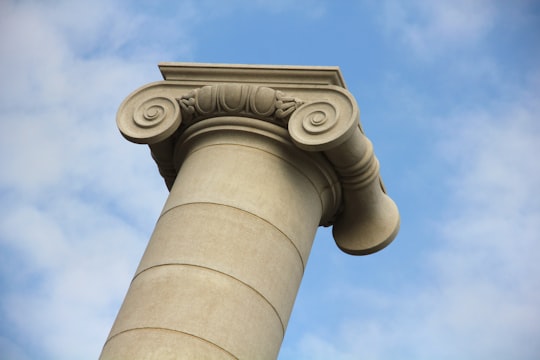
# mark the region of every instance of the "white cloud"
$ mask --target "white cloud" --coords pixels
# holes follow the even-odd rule
[[[40,214],[36,209],[18,212],[6,217],[0,227],[4,230],[1,234],[2,239],[10,241],[4,249],[18,261],[8,263],[15,269],[2,269],[4,274],[21,269],[26,273],[22,276],[18,273],[19,287],[5,295],[1,305],[6,317],[15,330],[35,341],[39,339],[39,346],[54,358],[78,358],[83,354],[96,358],[109,330],[116,311],[111,305],[116,304],[124,295],[148,234],[142,234],[121,220],[106,212],[107,208],[94,208],[93,204],[88,204],[72,198],[68,194],[62,199],[58,199]]]
[[[414,53],[422,58],[429,58],[444,53],[449,56],[448,52],[465,47],[469,48],[486,36],[493,27],[497,19],[498,14],[495,0],[477,0],[439,1],[417,0],[408,3],[390,0],[384,3],[382,20],[388,31],[391,38],[396,38]]]
[[[115,125],[115,114],[122,99],[139,86],[160,79],[156,64],[173,54],[190,60],[190,44],[186,35],[188,11],[161,23],[159,30],[147,31],[143,26],[161,21],[157,18],[133,13],[124,3],[107,1],[88,2],[64,1],[49,3],[25,1],[21,2],[3,2],[0,17],[0,43],[3,55],[0,59],[0,76],[3,80],[0,89],[0,196],[3,206],[0,212],[0,281],[3,295],[0,301],[0,352],[14,359],[38,358],[65,359],[96,359],[104,342],[152,228],[166,196],[166,190],[146,147],[130,144],[121,137]],[[152,42],[159,31],[171,34],[164,42]],[[168,46],[182,40],[182,46]]]

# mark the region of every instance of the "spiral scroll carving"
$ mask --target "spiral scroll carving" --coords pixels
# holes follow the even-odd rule
[[[135,111],[133,117],[134,122],[139,126],[143,128],[152,128],[160,125],[166,118],[168,114],[174,112],[174,104],[169,100],[165,98],[153,98],[142,103]]]
[[[338,107],[327,101],[313,101],[305,104],[298,108],[291,116],[288,123],[289,132],[294,141],[299,147],[309,151],[323,151],[335,146],[345,140],[358,125],[354,117],[341,114]]]
[[[311,103],[301,110],[303,115],[302,122],[302,129],[308,133],[313,135],[326,133],[333,127],[336,125],[338,112],[334,106],[327,102],[318,102],[314,103]]]
[[[179,126],[181,121],[180,112],[180,107],[176,101],[166,97],[156,96],[138,103],[135,99],[131,105],[133,109],[131,117],[119,114],[117,118],[117,123],[120,130],[125,137],[131,141],[138,143],[145,143],[150,144],[161,141],[171,135]]]
[[[267,87],[241,84],[220,84],[218,85],[205,86],[194,90],[178,99],[182,112],[184,123],[188,124],[205,118],[231,115],[252,117],[286,125],[288,118],[304,101],[287,96],[282,92]]]

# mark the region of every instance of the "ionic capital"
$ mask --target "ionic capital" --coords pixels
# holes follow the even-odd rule
[[[303,152],[322,152],[332,165],[340,180],[343,195],[341,212],[336,214],[333,231],[336,242],[343,251],[356,255],[372,253],[381,249],[391,242],[396,235],[399,227],[399,213],[394,203],[386,194],[379,172],[379,164],[374,154],[372,144],[363,132],[359,120],[359,109],[353,96],[346,90],[339,70],[335,68],[279,67],[264,67],[182,64],[164,64],[162,71],[166,80],[146,85],[133,93],[121,104],[117,118],[117,124],[123,135],[130,141],[150,145],[153,156],[170,189],[180,166],[173,161],[175,142],[185,130],[195,123],[220,116],[250,118],[254,121],[265,121],[287,129],[292,143]]]

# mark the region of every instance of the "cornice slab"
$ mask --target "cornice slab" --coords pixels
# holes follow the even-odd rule
[[[268,65],[226,64],[190,63],[183,63],[165,62],[159,64],[159,68],[165,80],[176,81],[200,81],[206,84],[211,84],[223,82],[248,83],[256,83],[262,85],[294,84],[299,85],[333,85],[346,88],[345,82],[339,68],[334,66],[302,66]]]

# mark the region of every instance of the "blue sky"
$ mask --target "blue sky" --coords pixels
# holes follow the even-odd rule
[[[539,359],[540,353],[540,169],[537,159],[540,153],[540,5],[535,1],[456,0],[452,1],[332,1],[314,0],[236,1],[6,0],[0,2],[0,356],[5,359],[97,359],[168,193],[145,146],[127,143],[116,130],[115,115],[120,102],[138,86],[161,79],[156,64],[166,61],[339,66],[360,107],[363,127],[374,144],[388,192],[401,209],[402,227],[396,240],[381,252],[363,258],[340,253],[331,236],[331,229],[319,229],[281,350],[279,360],[302,359]]]

